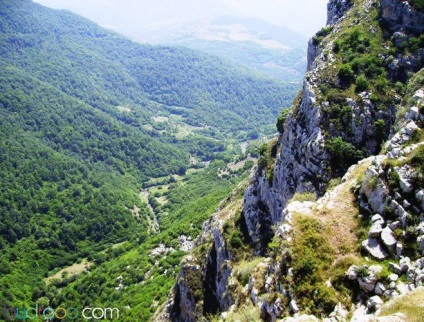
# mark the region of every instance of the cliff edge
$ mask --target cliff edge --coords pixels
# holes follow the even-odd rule
[[[420,286],[424,280],[424,215],[424,69],[424,13],[419,1],[377,0],[329,0],[327,24],[308,43],[308,68],[301,91],[289,111],[284,111],[278,121],[279,136],[261,149],[258,165],[241,197],[242,187],[233,193],[222,208],[206,223],[193,254],[186,258],[181,265],[181,272],[166,304],[155,317],[157,321],[264,320],[302,321],[302,317],[312,320],[339,321],[372,319],[379,315],[392,314],[383,304],[410,292],[422,292]],[[408,312],[398,317],[399,321],[408,321]],[[424,311],[417,309],[418,316],[424,318]]]

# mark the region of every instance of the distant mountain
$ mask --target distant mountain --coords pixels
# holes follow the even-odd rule
[[[306,69],[306,50],[307,38],[289,28],[273,25],[258,19],[250,18],[240,18],[228,16],[224,16],[208,21],[199,21],[187,24],[164,26],[153,25],[142,31],[136,36],[137,40],[145,42],[184,46],[193,49],[203,51],[254,69],[258,71],[287,82],[298,81],[300,82]]]

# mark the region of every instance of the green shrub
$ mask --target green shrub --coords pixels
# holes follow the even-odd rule
[[[336,177],[338,178],[334,178],[329,181],[327,185],[327,190],[331,190],[333,188],[337,186],[341,183],[341,177]]]
[[[374,129],[376,140],[379,146],[382,143],[385,137],[385,123],[383,119],[378,119],[378,120],[374,122]]]
[[[338,53],[340,51],[342,44],[342,42],[338,39],[334,41],[333,44],[333,51],[334,53]]]
[[[424,146],[420,146],[414,153],[413,157],[411,159],[411,164],[415,167],[419,168],[422,172],[424,165]]]
[[[304,192],[302,193],[295,193],[291,200],[292,202],[294,201],[298,201],[302,202],[307,201],[311,201],[313,202],[317,200],[315,193],[309,192]]]
[[[388,80],[384,77],[379,77],[376,82],[376,85],[375,85],[378,90],[382,91],[386,89],[389,84]]]
[[[259,149],[259,158],[258,163],[261,168],[265,168],[268,164],[270,159],[270,155],[267,152],[267,145],[265,142]]]
[[[405,88],[406,88],[404,84],[398,81],[399,82],[396,82],[395,86],[395,90],[398,94],[403,95],[405,92]]]
[[[327,95],[330,89],[330,85],[326,83],[322,83],[318,85],[319,89],[324,96],[328,96]]]
[[[396,171],[392,170],[390,174],[388,176],[388,183],[390,188],[395,189],[399,186],[400,177],[398,173]]]
[[[332,27],[324,27],[319,31],[315,35],[312,40],[314,45],[316,46],[320,44],[325,37],[332,31]]]
[[[345,105],[348,97],[347,94],[337,89],[333,89],[329,90],[327,95],[327,99],[330,103],[331,104],[335,104],[341,106]]]
[[[378,176],[373,176],[369,178],[367,183],[368,187],[373,188],[371,189],[375,189],[377,186],[378,180]]]
[[[423,11],[424,9],[424,0],[408,0],[409,4],[415,9],[419,11]]]
[[[280,133],[283,133],[284,131],[284,125],[288,115],[290,111],[290,109],[288,108],[284,108],[280,113],[277,119],[277,121],[276,125],[277,129]]]
[[[275,160],[278,150],[278,139],[275,139],[263,144],[259,149],[259,154],[258,167],[260,171],[265,169],[265,176],[270,184],[272,184],[273,176],[274,174]]]
[[[366,77],[364,75],[360,75],[355,79],[356,89],[354,89],[358,92],[362,92],[368,90],[370,86],[370,84]]]
[[[424,184],[424,147],[422,144],[414,153],[413,157],[411,159],[411,164],[415,170],[415,174],[413,179],[416,186],[418,186],[422,187]]]
[[[333,275],[332,280],[332,285],[339,291],[344,291],[346,290],[345,285],[347,279],[346,278],[346,273],[349,268],[353,265],[359,265],[360,260],[354,255],[347,255],[342,257],[336,261],[332,268]]]
[[[363,44],[359,44],[357,47],[357,52],[361,53],[365,53],[366,49],[365,45]]]
[[[364,278],[369,276],[369,272],[367,266],[364,266],[360,267],[357,271],[357,276],[361,278]]]
[[[360,38],[360,34],[361,34],[360,30],[357,28],[355,28],[350,34],[348,38],[346,40],[346,45],[350,47],[351,48],[355,48],[358,46]]]
[[[329,153],[331,157],[330,161],[333,172],[337,174],[344,174],[348,167],[358,161],[364,157],[364,153],[362,151],[358,150],[351,144],[338,137],[339,138],[331,139],[327,140],[326,145],[326,149]]]
[[[336,293],[334,289],[329,287],[328,286],[323,284],[318,284],[315,288],[313,295],[314,302],[316,303],[317,308],[321,308],[324,312],[328,314],[332,312],[339,301],[336,296]]]
[[[246,285],[248,283],[249,279],[254,271],[256,267],[260,262],[264,260],[265,259],[260,257],[248,262],[241,262],[239,266],[236,274],[238,279],[242,285]]]
[[[400,228],[396,228],[393,232],[393,236],[397,239],[395,240],[400,240],[402,238],[403,234],[403,230]]]
[[[420,37],[412,37],[408,40],[407,45],[407,49],[412,52],[414,53],[418,52],[419,49],[424,47],[424,35],[420,35]]]
[[[418,245],[417,240],[418,234],[415,228],[413,227],[408,227],[406,230],[404,238],[401,239],[403,243],[404,247],[404,252],[403,250],[404,256],[410,257],[411,259],[415,259],[420,257],[420,252],[418,248]]]
[[[352,70],[352,66],[349,64],[343,64],[339,69],[338,75],[340,80],[344,83],[348,85],[353,82],[354,78],[354,71]]]
[[[243,245],[243,243],[238,232],[237,232],[233,234],[232,234],[230,238],[230,243],[233,248],[241,248]]]

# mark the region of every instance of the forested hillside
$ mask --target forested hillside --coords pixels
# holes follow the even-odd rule
[[[135,126],[141,122],[148,122],[146,112],[169,114],[171,112],[185,116],[188,123],[194,125],[205,125],[224,128],[228,131],[238,131],[261,126],[263,120],[273,123],[273,117],[281,108],[288,105],[295,89],[284,87],[274,81],[259,78],[244,70],[236,69],[232,66],[212,57],[181,48],[147,46],[132,42],[68,12],[59,12],[44,8],[28,1],[10,1],[2,0],[1,39],[1,56],[4,62],[17,67],[42,81],[52,84],[62,92],[77,98],[109,114],[117,114],[116,106],[127,106],[135,111],[122,121]]]
[[[275,115],[282,108],[289,105],[296,88],[265,79],[212,57],[186,49],[140,45],[68,12],[48,9],[27,0],[0,0],[0,208],[0,297],[9,305],[29,304],[41,298],[58,303],[56,289],[47,291],[45,278],[84,258],[97,259],[96,266],[110,257],[102,255],[105,248],[112,252],[114,244],[127,241],[126,248],[147,244],[156,246],[158,241],[148,241],[160,231],[173,230],[165,240],[171,240],[187,229],[195,235],[201,224],[233,186],[246,174],[248,167],[222,175],[217,175],[226,167],[222,161],[215,163],[216,159],[229,161],[236,154],[241,152],[240,143],[272,132]],[[152,177],[170,182],[162,196],[143,198],[139,191]],[[191,177],[200,179],[206,188],[198,190],[193,183],[189,192],[184,187]],[[203,208],[194,214],[190,208],[182,214],[179,208],[192,203]],[[185,215],[200,216],[191,228]],[[147,308],[153,299],[146,296],[142,305]],[[143,245],[140,256],[147,256]],[[166,287],[159,296],[166,296]]]

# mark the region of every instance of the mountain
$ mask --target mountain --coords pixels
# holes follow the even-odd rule
[[[50,11],[27,1],[0,1],[2,70],[0,78],[1,129],[0,268],[0,292],[7,308],[45,306],[56,308],[114,308],[122,321],[191,321],[214,320],[241,321],[368,320],[423,321],[424,311],[421,304],[424,261],[424,170],[423,133],[424,119],[424,13],[421,1],[375,0],[329,0],[327,25],[309,40],[307,70],[301,90],[290,108],[282,110],[285,87],[209,56],[180,48],[145,46],[133,43],[67,12]],[[279,135],[258,148],[256,170],[248,176],[253,160],[241,152],[240,142],[264,132],[269,119],[276,118]]]
[[[218,126],[227,130],[237,132],[244,129],[232,127],[231,121],[224,122],[214,113],[208,116],[202,115],[207,111],[214,112],[218,111],[229,120],[234,119],[246,124],[245,129],[260,126],[259,120],[266,118],[273,124],[272,114],[287,103],[295,90],[295,86],[286,85],[288,97],[283,98],[285,90],[283,85],[271,80],[254,76],[245,69],[237,69],[232,66],[210,56],[180,48],[145,46],[134,43],[70,13],[65,11],[58,13],[51,10],[38,8],[36,5],[18,1],[12,9],[6,1],[2,9],[5,11],[2,25],[3,35],[2,55],[4,62],[24,70],[43,81],[47,80],[55,83],[57,88],[69,95],[77,97],[101,109],[112,106],[114,111],[119,104],[143,106],[143,110],[167,116],[172,112],[189,119],[193,126]],[[33,21],[24,14],[26,6],[31,6],[28,10],[34,11]],[[253,96],[256,85],[264,88],[263,94]],[[105,91],[112,91],[116,97],[110,97],[103,95]],[[274,111],[268,116],[264,115],[268,109]],[[246,111],[255,105],[254,113]],[[215,69],[223,72],[215,74]],[[103,71],[96,74],[97,69]],[[107,79],[108,82],[97,81]]]
[[[226,164],[236,157],[244,159],[240,143],[274,132],[274,119],[279,110],[288,105],[296,90],[296,85],[287,85],[257,75],[208,55],[181,48],[140,45],[69,12],[47,9],[28,0],[0,0],[0,176],[2,183],[0,189],[0,296],[9,307],[27,307],[36,302],[53,305],[60,290],[71,280],[49,282],[62,268],[75,265],[81,271],[85,271],[83,263],[88,260],[87,268],[115,258],[125,250],[138,246],[148,269],[151,265],[147,252],[158,245],[160,238],[170,239],[185,231],[194,235],[200,231],[201,224],[225,196],[247,173],[250,163],[243,160],[240,167],[229,169]],[[143,299],[143,306],[151,305],[155,295]],[[183,253],[179,252],[172,261],[178,262]],[[169,286],[172,276],[161,280]],[[189,224],[186,215],[193,219],[193,225]],[[90,291],[83,296],[93,299]],[[144,191],[147,186],[157,191]],[[166,296],[166,288],[158,296]],[[196,182],[205,183],[201,188]],[[139,275],[133,279],[140,281]]]
[[[374,0],[369,1],[329,0],[327,25],[310,39],[308,49],[308,70],[305,76],[303,89],[294,101],[290,111],[283,111],[276,122],[280,135],[261,147],[256,171],[247,182],[242,198],[239,186],[204,225],[194,250],[182,260],[179,275],[165,304],[155,315],[154,321],[198,321],[212,316],[218,321],[349,321],[423,321],[424,311],[420,303],[423,296],[423,267],[424,159],[424,7],[421,1]]]
[[[153,25],[140,32],[135,38],[140,41],[159,44],[178,45],[215,55],[223,59],[251,68],[285,82],[301,82],[306,66],[306,54],[305,45],[307,41],[306,37],[287,28],[273,25],[255,18],[243,18],[228,16],[222,16],[211,20],[167,26],[159,26]]]

